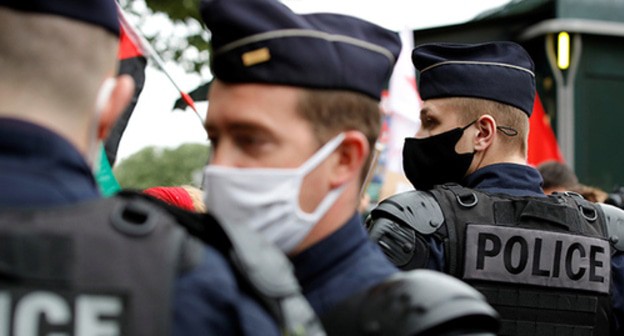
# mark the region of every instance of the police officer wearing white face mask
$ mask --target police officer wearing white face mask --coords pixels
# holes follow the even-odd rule
[[[413,50],[412,59],[419,72],[419,91],[424,103],[420,115],[422,125],[415,137],[406,139],[403,152],[403,164],[406,176],[417,190],[393,196],[373,210],[367,222],[371,234],[394,264],[403,269],[429,268],[451,274],[475,286],[502,315],[501,335],[552,335],[556,334],[621,335],[623,316],[621,288],[623,279],[622,256],[624,245],[613,238],[622,236],[623,211],[589,203],[577,195],[560,194],[548,197],[542,192],[540,172],[526,164],[528,125],[534,102],[535,80],[532,59],[521,46],[511,42],[493,42],[480,44],[453,44],[437,43],[418,46]]]
[[[212,36],[213,58],[211,66],[215,77],[210,89],[206,126],[212,145],[211,161],[203,173],[206,209],[227,225],[252,227],[289,255],[304,293],[318,315],[323,317],[328,332],[343,335],[377,334],[382,335],[418,335],[446,323],[452,332],[472,330],[491,332],[497,328],[496,313],[470,288],[459,282],[438,281],[440,274],[420,273],[413,277],[401,275],[369,239],[356,209],[359,202],[359,193],[371,149],[379,134],[381,116],[378,104],[383,87],[391,72],[400,49],[398,34],[357,18],[334,14],[297,15],[276,0],[204,0],[201,7],[202,16]],[[441,297],[433,293],[431,301],[423,300],[422,293],[410,289],[427,287],[421,281],[439,285]],[[474,325],[466,326],[467,316],[473,316]]]
[[[321,14],[297,15],[277,1],[203,1],[201,11],[211,35],[214,52],[212,68],[216,78],[210,89],[206,126],[213,148],[211,161],[205,171],[204,186],[207,209],[222,222],[248,226],[258,231],[291,257],[304,292],[317,313],[321,314],[349,295],[377,284],[398,271],[369,240],[356,212],[359,189],[371,146],[378,136],[380,117],[378,102],[381,91],[394,65],[400,44],[397,34],[356,18],[339,15]]]

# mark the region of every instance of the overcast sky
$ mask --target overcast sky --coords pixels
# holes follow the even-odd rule
[[[396,31],[408,28],[420,28],[440,26],[467,21],[485,10],[506,4],[511,0],[283,0],[283,2],[297,12],[303,13],[318,12],[336,12],[360,17]],[[183,143],[206,143],[206,134],[199,119],[188,109],[184,111],[172,111],[172,107],[179,94],[163,73],[148,65],[145,87],[120,145],[118,157],[123,159],[147,146],[176,147]],[[196,87],[202,80],[197,76],[187,74],[173,63],[167,63],[167,70],[182,90],[189,91]],[[203,118],[207,107],[207,103],[199,103],[198,108]],[[162,22],[157,25],[162,27]]]

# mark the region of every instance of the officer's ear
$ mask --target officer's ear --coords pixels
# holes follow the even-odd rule
[[[492,145],[496,132],[496,122],[494,118],[490,115],[481,115],[475,123],[475,126],[477,130],[474,140],[475,144],[475,151],[484,151]]]
[[[129,104],[134,94],[135,84],[131,76],[125,74],[117,76],[114,87],[112,89],[110,96],[107,101],[103,103],[100,120],[99,122],[97,135],[99,140],[105,140],[118,118],[123,112]]]
[[[340,146],[336,150],[335,152],[338,156],[332,169],[332,173],[330,182],[331,188],[335,188],[344,184],[354,179],[358,179],[363,166],[370,152],[368,141],[364,134],[358,131],[346,131],[344,139]]]

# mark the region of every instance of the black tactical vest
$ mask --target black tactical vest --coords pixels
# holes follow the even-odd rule
[[[445,185],[430,191],[439,204],[446,222],[436,233],[444,243],[446,259],[446,272],[466,281],[482,292],[502,316],[501,335],[608,335],[610,304],[609,297],[611,276],[610,267],[611,246],[607,238],[604,213],[599,207],[575,195],[561,194],[545,198],[499,196],[486,194],[456,185]]]
[[[302,296],[286,257],[243,228],[222,226],[210,216],[191,214],[142,195],[129,192],[112,198],[63,207],[4,211],[0,211],[0,336],[19,335],[169,335],[172,316],[171,298],[174,280],[178,275],[195,267],[201,260],[204,248],[197,238],[213,246],[232,262],[241,286],[246,287],[264,304],[280,325],[284,334],[324,335],[323,329],[308,303]]]
[[[145,202],[128,202],[120,198],[111,198],[64,207],[33,210],[1,211],[0,219],[0,335],[141,335],[170,335],[171,307],[171,291],[176,275],[195,266],[201,255],[201,245],[178,226],[169,214]],[[146,211],[154,215],[143,217]]]

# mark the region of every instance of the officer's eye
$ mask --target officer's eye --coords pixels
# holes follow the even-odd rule
[[[268,137],[256,132],[239,134],[234,136],[234,141],[237,146],[244,151],[251,155],[257,155],[261,153],[267,146],[270,141]]]
[[[425,118],[421,118],[421,127],[426,128],[432,128],[438,124],[438,122],[436,119],[429,117],[423,117]]]

